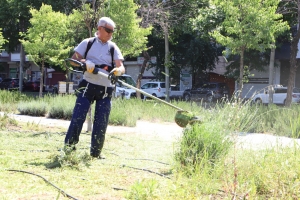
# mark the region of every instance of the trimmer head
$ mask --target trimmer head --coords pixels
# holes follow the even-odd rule
[[[200,118],[196,116],[192,113],[187,111],[177,111],[176,115],[175,116],[175,120],[176,124],[183,128],[187,126],[188,124],[192,124],[198,122],[200,123],[201,122]]]

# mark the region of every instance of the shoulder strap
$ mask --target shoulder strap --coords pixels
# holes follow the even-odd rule
[[[97,39],[94,37],[92,38],[90,38],[88,42],[84,57],[85,59],[86,57],[88,52],[95,41]]]
[[[110,46],[111,60],[112,66],[112,70],[114,67],[114,45],[111,44]]]

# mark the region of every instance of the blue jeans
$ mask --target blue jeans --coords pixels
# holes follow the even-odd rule
[[[71,146],[77,144],[79,141],[79,137],[82,130],[83,125],[86,119],[86,116],[90,106],[95,99],[96,103],[95,106],[95,110],[91,140],[91,144],[90,155],[94,157],[100,156],[102,148],[103,148],[105,139],[105,135],[109,119],[109,116],[111,108],[111,91],[109,91],[109,95],[105,97],[101,96],[101,98],[95,97],[97,98],[91,98],[91,91],[96,91],[91,89],[89,94],[86,94],[84,90],[79,90],[71,121],[65,139],[65,145]],[[90,86],[86,86],[87,89]]]

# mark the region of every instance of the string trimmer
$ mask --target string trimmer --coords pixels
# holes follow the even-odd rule
[[[188,125],[186,124],[191,124],[197,122],[201,122],[199,118],[192,113],[184,110],[168,102],[156,97],[137,88],[118,79],[116,76],[112,75],[108,75],[104,73],[99,71],[99,69],[95,67],[93,72],[94,74],[98,74],[102,76],[107,78],[112,81],[112,83],[118,82],[123,85],[136,91],[152,99],[156,100],[173,108],[177,110],[175,117],[175,123],[181,127],[185,127]],[[84,69],[86,69],[86,67],[85,63],[83,63],[74,59],[69,58],[65,60],[72,61],[74,66],[75,64],[83,68]],[[76,71],[74,72],[78,72],[80,71]]]

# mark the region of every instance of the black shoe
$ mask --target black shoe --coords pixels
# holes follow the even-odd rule
[[[76,146],[74,145],[65,145],[63,151],[64,149],[64,152],[68,154],[69,153],[74,152],[72,151],[76,151]]]

